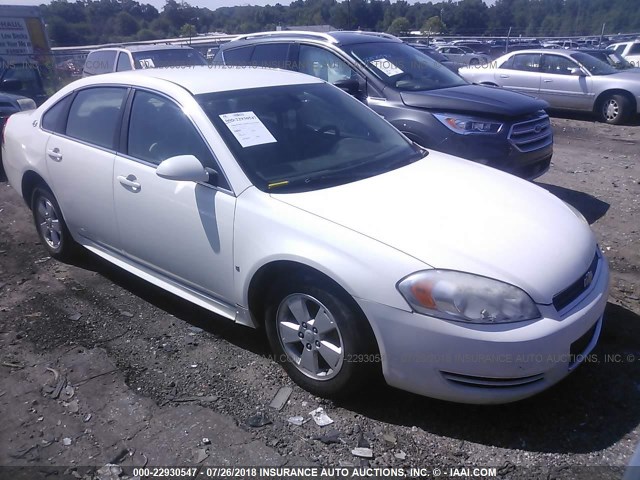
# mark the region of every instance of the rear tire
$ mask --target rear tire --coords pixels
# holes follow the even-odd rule
[[[36,229],[41,242],[49,255],[58,260],[67,261],[72,260],[79,250],[79,246],[72,237],[67,227],[57,200],[51,191],[47,187],[39,186],[34,189],[32,196],[31,208]]]
[[[610,124],[617,125],[621,124],[626,120],[630,113],[631,108],[630,107],[631,103],[627,97],[620,94],[610,94],[605,97],[600,104],[600,117],[603,122]]]
[[[343,398],[365,386],[375,375],[380,358],[370,325],[353,300],[344,292],[317,277],[302,277],[298,276],[282,286],[276,286],[271,293],[265,315],[266,332],[273,354],[288,374],[299,386],[315,395],[327,398]]]

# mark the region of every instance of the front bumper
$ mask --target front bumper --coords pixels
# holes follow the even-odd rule
[[[602,318],[608,297],[609,269],[603,256],[598,267],[597,280],[588,292],[560,315],[552,305],[538,305],[543,318],[533,321],[491,325],[474,325],[447,321],[359,299],[358,303],[370,321],[378,342],[384,376],[387,383],[400,389],[435,398],[463,403],[495,404],[520,400],[545,390],[565,377],[582,362],[595,346],[602,326]]]

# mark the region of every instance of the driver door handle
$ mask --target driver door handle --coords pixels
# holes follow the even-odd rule
[[[128,187],[134,190],[138,190],[141,188],[141,184],[135,181],[136,177],[134,175],[130,175],[127,177],[121,176],[117,176],[117,180],[124,186]]]

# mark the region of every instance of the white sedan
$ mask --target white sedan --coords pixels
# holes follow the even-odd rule
[[[538,186],[494,169],[416,146],[367,107],[332,85],[302,74],[264,69],[194,67],[108,74],[79,80],[62,89],[37,110],[11,115],[4,133],[3,159],[8,180],[30,207],[43,245],[54,258],[68,259],[80,246],[174,294],[248,327],[264,327],[276,358],[299,385],[320,396],[339,396],[357,392],[381,371],[389,385],[424,395],[466,403],[503,403],[527,397],[554,385],[577,366],[597,343],[608,292],[608,268],[588,224],[578,212]]]

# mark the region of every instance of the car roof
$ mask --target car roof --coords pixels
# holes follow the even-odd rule
[[[185,45],[159,44],[152,44],[148,45],[130,45],[114,47],[99,48],[93,51],[118,50],[124,50],[132,52],[150,51],[167,50],[174,50],[181,49],[194,50],[190,47]]]
[[[151,78],[161,80],[179,85],[195,95],[205,93],[250,89],[268,86],[280,86],[304,84],[325,83],[320,79],[307,75],[291,71],[259,67],[217,66],[204,66],[199,66],[158,68],[146,69],[97,75],[78,81],[84,84],[80,86],[118,83],[139,86],[145,86],[146,78]]]
[[[360,43],[379,42],[385,42],[404,43],[400,39],[390,34],[364,31],[335,31],[324,33],[320,32],[298,31],[267,31],[238,36],[233,41],[223,45],[223,49],[230,45],[235,45],[235,42],[254,43],[265,41],[300,40],[305,39],[310,40],[314,40],[337,45],[344,45]]]
[[[615,53],[615,51],[608,47],[606,48],[582,48],[576,51],[582,52],[589,53]]]
[[[581,52],[583,49],[547,49],[541,48],[543,49],[530,49],[518,50],[511,52],[505,55],[511,55],[527,53],[532,54],[552,54],[556,55],[561,54],[567,54]]]

